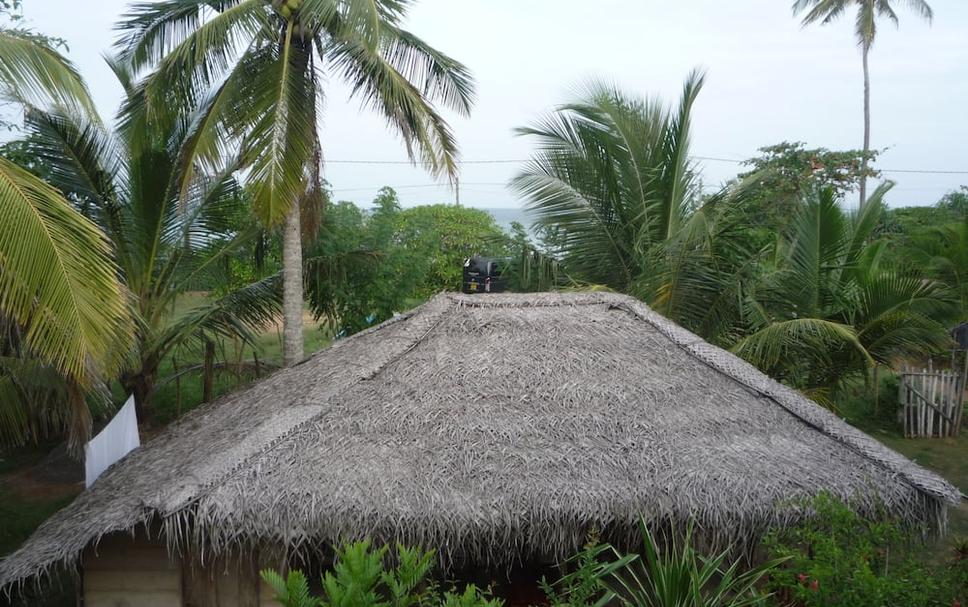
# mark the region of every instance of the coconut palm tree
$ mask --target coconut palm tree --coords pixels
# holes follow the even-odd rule
[[[239,166],[230,158],[217,167],[200,168],[186,164],[186,147],[193,143],[190,126],[196,117],[210,110],[204,105],[187,118],[168,123],[154,121],[130,112],[112,133],[73,110],[31,111],[27,116],[31,150],[50,168],[50,184],[69,194],[79,210],[97,224],[109,240],[130,298],[137,327],[133,354],[119,378],[126,391],[133,394],[142,416],[150,415],[153,391],[161,361],[177,347],[202,347],[226,337],[252,343],[252,332],[274,318],[279,306],[279,278],[271,277],[175,315],[171,313],[177,298],[200,282],[217,280],[229,257],[254,235],[228,219],[238,215],[238,206],[249,204],[233,175]],[[128,107],[137,106],[145,91],[132,83],[119,65],[115,65],[129,96]]]
[[[920,357],[942,349],[949,343],[945,327],[935,319],[946,317],[956,303],[952,293],[940,283],[927,279],[921,271],[889,267],[881,263],[886,243],[872,238],[884,209],[883,198],[893,184],[889,182],[876,189],[864,209],[849,217],[844,212],[830,189],[814,191],[803,203],[789,237],[777,245],[774,264],[752,282],[744,293],[743,318],[748,333],[733,346],[733,351],[770,374],[824,401],[843,380],[853,376],[862,376],[877,365],[889,365],[899,359]]]
[[[739,250],[740,240],[727,238],[734,227],[729,220],[733,199],[742,189],[724,191],[701,202],[700,182],[688,159],[692,107],[704,82],[702,74],[694,71],[686,80],[679,105],[670,110],[660,100],[633,98],[609,84],[591,83],[578,101],[562,106],[530,127],[518,129],[519,134],[536,139],[539,147],[524,170],[512,180],[512,187],[522,196],[540,226],[555,230],[563,268],[572,279],[604,286],[639,297],[665,315],[713,340],[727,331],[739,276],[750,270],[751,253]]]
[[[57,401],[57,413],[46,418],[59,428],[70,427],[72,442],[75,446],[88,434],[92,420],[83,393],[116,373],[122,364],[130,339],[130,318],[108,242],[94,224],[76,211],[59,191],[7,159],[0,157],[0,325],[3,329],[0,348],[0,402],[14,406],[0,406],[0,435],[22,439],[23,409],[10,397],[22,394],[16,378],[27,369],[51,371],[67,379],[65,392]],[[0,96],[16,103],[42,107],[56,103],[90,114],[94,110],[84,82],[71,64],[41,37],[22,30],[0,28]]]
[[[678,232],[698,191],[699,180],[690,169],[688,154],[691,108],[703,84],[703,74],[694,71],[686,81],[678,111],[670,112],[660,100],[631,98],[609,84],[590,83],[578,101],[562,106],[530,127],[517,129],[517,134],[535,139],[539,147],[526,167],[512,182],[512,187],[524,198],[540,224],[557,226],[564,231],[562,246],[569,260],[569,266],[587,280],[626,292],[647,269],[648,257],[644,254],[653,243],[665,241]]]
[[[934,226],[913,235],[905,253],[912,263],[927,270],[931,276],[948,286],[958,297],[960,304],[955,316],[949,319],[955,322],[968,320],[968,214],[960,220],[944,225]]]
[[[439,102],[465,116],[470,110],[474,86],[466,68],[400,27],[411,2],[392,0],[171,0],[136,3],[121,23],[120,58],[136,72],[151,71],[145,82],[147,113],[183,112],[206,97],[209,111],[194,124],[189,156],[209,165],[231,150],[240,149],[255,207],[267,227],[282,224],[284,279],[284,363],[291,364],[302,358],[302,272],[300,232],[300,207],[321,205],[323,196],[320,180],[322,152],[318,121],[326,74],[349,82],[357,99],[384,117],[402,138],[411,158],[421,160],[434,174],[457,176],[457,147],[449,127],[430,102]]]
[[[868,56],[876,36],[878,17],[887,18],[897,26],[900,21],[894,8],[901,0],[796,0],[793,5],[793,11],[795,15],[805,12],[802,22],[804,26],[816,23],[827,24],[835,20],[851,8],[857,8],[855,33],[861,49],[864,81],[864,138],[863,151],[865,155],[870,152],[870,82]],[[933,12],[929,4],[924,0],[902,0],[905,5],[924,19],[930,22],[933,17]],[[866,201],[866,172],[868,160],[865,156],[860,183],[860,206],[863,207]]]

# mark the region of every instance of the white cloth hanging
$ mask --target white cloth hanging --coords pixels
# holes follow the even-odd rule
[[[90,487],[103,471],[140,445],[136,412],[133,394],[109,423],[90,441],[85,445],[85,475],[86,487]]]

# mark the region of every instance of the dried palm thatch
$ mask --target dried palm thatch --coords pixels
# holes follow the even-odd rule
[[[91,488],[38,529],[22,548],[0,564],[0,585],[8,587],[59,565],[71,565],[84,548],[107,533],[159,522],[173,550],[187,545],[212,554],[259,544],[299,551],[364,536],[437,547],[444,558],[502,562],[523,554],[566,555],[580,546],[591,529],[633,534],[639,515],[659,526],[677,525],[692,516],[706,533],[728,540],[750,538],[773,525],[789,524],[803,514],[795,500],[827,491],[873,509],[876,502],[911,522],[944,527],[946,505],[960,498],[955,488],[743,362],[673,324],[631,298],[604,293],[438,297],[418,309],[330,347],[302,363],[197,410],[107,471]]]

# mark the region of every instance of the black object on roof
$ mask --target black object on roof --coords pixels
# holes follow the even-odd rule
[[[463,275],[461,289],[463,293],[471,294],[476,293],[494,293],[506,291],[507,281],[502,275],[505,265],[505,261],[501,259],[488,257],[470,257],[465,259],[463,267]]]

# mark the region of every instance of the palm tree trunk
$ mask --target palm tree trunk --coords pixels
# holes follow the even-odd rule
[[[304,355],[303,334],[303,293],[300,209],[299,202],[295,200],[285,219],[282,242],[283,250],[283,365],[289,367],[302,360]]]
[[[864,136],[863,149],[864,157],[862,161],[862,171],[860,181],[859,208],[863,209],[866,202],[866,185],[868,165],[867,155],[870,149],[870,82],[868,61],[868,57],[870,48],[870,44],[863,44],[862,48],[862,52],[864,83]]]

